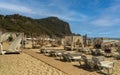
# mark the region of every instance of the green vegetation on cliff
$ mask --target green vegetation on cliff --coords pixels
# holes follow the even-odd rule
[[[3,16],[5,15],[0,15],[0,28],[7,31],[12,32],[23,32],[27,34],[37,33],[35,34],[39,35],[43,34],[48,35],[52,37],[53,36],[61,37],[66,35],[70,35],[72,34],[68,23],[61,20],[56,17],[51,17],[40,19],[33,19],[28,17],[22,16],[18,14],[13,14],[15,15],[9,15]]]

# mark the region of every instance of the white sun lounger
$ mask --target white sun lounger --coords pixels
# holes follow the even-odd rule
[[[17,50],[20,49],[18,47],[19,46],[23,36],[23,34],[21,34],[12,43],[7,50],[1,50],[1,54],[13,54],[13,53],[20,53],[21,52],[21,50]],[[18,49],[17,49],[18,48]]]

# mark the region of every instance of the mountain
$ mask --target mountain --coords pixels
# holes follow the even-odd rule
[[[66,35],[70,35],[72,34],[70,28],[69,24],[68,23],[63,21],[56,17],[51,17],[39,19],[35,19],[28,17],[17,14],[12,14],[14,15],[9,15],[3,16],[5,15],[0,15],[0,29],[11,32],[25,32],[23,33],[30,35],[28,34],[32,34],[34,33],[38,35],[45,34],[43,35],[47,35],[51,37],[55,36],[58,37],[62,37]]]

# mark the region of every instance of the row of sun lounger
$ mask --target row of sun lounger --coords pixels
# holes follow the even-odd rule
[[[114,69],[113,71],[114,63],[114,62],[109,61],[105,60],[105,57],[103,56],[97,56],[87,55],[83,53],[79,52],[71,51],[60,50],[50,49],[41,49],[40,52],[47,56],[54,56],[58,58],[59,56],[59,60],[68,61],[66,62],[71,62],[76,61],[80,63],[80,66],[84,66],[86,68],[93,70],[97,70],[101,72],[105,72],[105,70],[107,70],[107,74],[113,73]]]

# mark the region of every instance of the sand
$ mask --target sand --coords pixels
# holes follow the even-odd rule
[[[64,73],[46,64],[42,62],[41,61],[34,58],[26,54],[22,53],[20,54],[4,55],[0,55],[0,75],[68,75]]]
[[[24,53],[20,53],[22,54],[14,54],[4,55],[0,55],[0,75],[68,75],[62,72],[57,69],[54,68],[47,64],[46,64],[43,62]],[[3,47],[5,50],[8,49],[8,48],[10,44],[11,43],[5,42],[4,41]],[[31,47],[31,45],[27,45],[27,47]]]
[[[120,59],[117,60],[115,57],[106,57],[105,60],[111,61],[114,62],[114,68],[113,67],[114,70],[112,75],[120,75]],[[86,72],[86,73],[84,73],[85,71],[83,71],[80,73],[83,75],[85,74],[85,75],[90,75],[90,72]],[[33,49],[30,49],[35,52],[39,52],[39,50],[38,49],[35,49],[33,50]],[[71,65],[79,65],[77,63],[71,63]],[[97,73],[98,75],[104,75],[100,73]],[[110,72],[111,72],[111,69]],[[106,72],[103,72],[106,73]],[[87,73],[87,74],[86,74]]]
[[[24,53],[20,53],[22,54],[14,54],[4,55],[0,55],[0,75],[67,75],[67,74],[47,64],[35,58],[31,57],[31,56]],[[120,60],[117,60],[113,58],[105,58],[108,60],[115,62],[114,69],[114,71],[112,75],[120,75]],[[84,73],[81,73],[81,75],[92,75],[88,72]],[[32,50],[33,51],[37,52],[39,51],[38,49],[34,50],[36,49]],[[5,46],[4,45],[5,49],[7,46],[8,45],[4,44]],[[98,75],[101,75],[99,72]],[[58,61],[57,59],[56,61]],[[73,64],[72,62],[71,64]]]
[[[0,55],[0,75],[68,75],[64,73],[63,72],[58,70],[59,69],[54,68],[51,66],[47,64],[46,64],[43,62],[24,53],[20,53],[22,54],[14,54],[4,55]],[[116,59],[109,57],[111,58],[107,58],[107,60],[109,60],[115,62],[114,69],[114,71],[112,75],[119,75],[120,73],[120,60],[116,60]],[[37,51],[36,49],[35,53]],[[90,73],[86,74],[89,75],[89,74]],[[83,74],[82,72],[81,74]],[[99,72],[98,74],[100,74]]]

